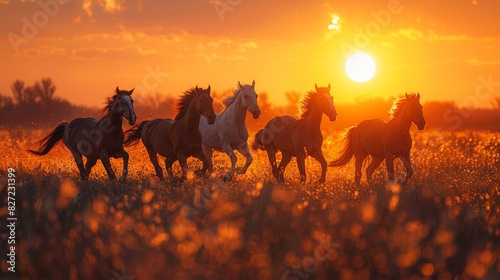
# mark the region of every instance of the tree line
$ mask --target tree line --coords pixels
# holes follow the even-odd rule
[[[57,88],[51,78],[44,78],[28,86],[23,80],[16,80],[11,84],[11,95],[4,95],[0,93],[0,129],[23,129],[51,128],[62,120],[70,120],[80,117],[91,117],[100,118],[100,107],[90,107],[73,104],[56,94]],[[432,101],[424,104],[424,115],[427,121],[427,128],[432,129],[459,130],[474,129],[500,131],[500,96],[493,101],[492,109],[480,109],[457,106],[454,102],[442,102]],[[324,128],[338,130],[357,124],[362,120],[376,117],[388,120],[388,111],[392,104],[392,99],[370,98],[350,104],[335,104],[340,119],[334,124],[329,124],[325,117],[323,123]],[[258,121],[248,117],[247,124],[251,130],[263,127],[272,118],[278,115],[298,115],[298,105],[303,95],[298,92],[292,91],[285,93],[286,105],[275,105],[270,100],[270,95],[265,92],[259,92],[258,102],[262,112]],[[145,119],[174,117],[175,113],[174,106],[178,96],[155,93],[135,94],[136,106],[135,111],[140,120]],[[214,110],[221,113],[224,108],[221,101],[226,96],[232,94],[231,90],[219,92],[211,92],[214,99]]]

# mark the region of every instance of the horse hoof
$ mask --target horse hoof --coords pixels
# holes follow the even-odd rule
[[[126,181],[126,177],[121,177],[119,181],[121,183],[125,183]]]
[[[225,175],[227,176],[224,176],[224,182],[230,182],[232,178],[233,177],[229,175]]]
[[[321,179],[317,181],[317,184],[324,184],[326,180],[325,179]]]

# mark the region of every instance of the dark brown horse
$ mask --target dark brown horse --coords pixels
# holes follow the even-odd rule
[[[74,156],[82,180],[88,180],[92,168],[96,163],[99,158],[103,164],[110,180],[116,180],[115,174],[111,166],[109,157],[123,158],[123,172],[120,181],[125,181],[128,171],[128,153],[123,149],[124,133],[122,129],[122,118],[126,118],[130,125],[134,125],[136,120],[136,116],[134,111],[133,102],[131,95],[134,89],[129,91],[121,90],[117,87],[116,94],[108,99],[105,106],[102,111],[105,115],[99,120],[92,118],[77,118],[70,122],[62,122],[50,133],[39,142],[40,148],[36,151],[30,150],[31,153],[38,155],[44,155],[48,153],[56,143],[62,139],[67,147]],[[84,169],[82,155],[86,157],[87,161]]]
[[[423,107],[420,103],[420,94],[413,93],[395,101],[391,110],[391,119],[387,124],[384,120],[378,119],[366,120],[348,130],[344,139],[345,145],[340,158],[330,163],[329,166],[343,166],[347,164],[354,155],[355,159],[355,182],[359,188],[361,177],[361,170],[363,162],[368,155],[372,156],[372,161],[366,170],[368,183],[372,185],[372,174],[381,163],[386,159],[386,166],[388,173],[388,177],[390,181],[394,181],[394,161],[396,157],[401,159],[406,169],[407,173],[402,185],[405,185],[413,174],[413,170],[410,159],[410,150],[412,146],[412,140],[409,132],[412,122],[416,125],[419,130],[423,130],[426,123],[422,111]]]
[[[156,173],[160,180],[163,180],[163,172],[158,162],[157,153],[166,158],[165,163],[169,177],[172,183],[177,183],[173,176],[172,167],[173,163],[178,160],[182,168],[183,174],[181,179],[186,179],[187,165],[187,158],[193,156],[199,159],[203,162],[203,166],[201,170],[196,172],[203,175],[209,167],[209,162],[201,147],[202,141],[199,125],[201,115],[205,116],[210,124],[214,123],[216,116],[213,109],[213,100],[210,95],[210,85],[205,91],[197,86],[184,94],[177,103],[177,114],[174,120],[170,119],[156,119],[142,122],[125,133],[127,136],[125,142],[125,146],[137,144],[141,139],[148,152],[150,158],[155,168]]]
[[[294,156],[297,158],[297,162],[300,175],[300,181],[304,183],[306,179],[305,166],[305,159],[307,155],[311,155],[315,159],[320,162],[322,169],[321,177],[319,183],[325,182],[327,163],[321,150],[323,139],[320,126],[323,113],[328,116],[330,121],[335,121],[337,117],[337,113],[333,103],[333,99],[330,93],[330,86],[318,88],[316,84],[316,91],[309,92],[301,105],[302,112],[300,120],[290,116],[281,116],[273,118],[267,125],[256,134],[254,142],[252,146],[254,150],[258,148],[267,152],[272,167],[272,171],[277,181],[284,182],[284,170]],[[277,151],[281,151],[282,155],[282,159],[278,168],[276,161],[276,155]]]

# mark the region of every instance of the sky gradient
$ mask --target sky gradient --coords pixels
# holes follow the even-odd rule
[[[500,1],[445,1],[373,0],[367,1],[238,0],[144,1],[112,0],[38,1],[0,0],[1,35],[0,46],[1,67],[0,94],[9,95],[12,82],[17,79],[25,80],[28,84],[45,77],[51,77],[58,88],[55,94],[77,104],[97,106],[118,86],[125,89],[136,87],[136,98],[157,92],[176,95],[195,85],[205,87],[210,84],[213,90],[220,92],[233,88],[238,82],[249,83],[256,79],[256,92],[267,92],[274,103],[281,104],[286,102],[284,93],[290,91],[305,92],[314,88],[315,82],[320,86],[330,84],[337,103],[347,103],[368,97],[393,97],[412,91],[421,93],[423,102],[434,100],[453,100],[460,106],[489,106],[494,98],[500,96],[500,22],[498,16]],[[353,82],[346,76],[344,65],[348,55],[357,51],[368,53],[376,62],[377,72],[371,81],[364,83]],[[334,17],[338,18],[337,24],[331,25]]]

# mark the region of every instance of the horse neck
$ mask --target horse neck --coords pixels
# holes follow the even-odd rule
[[[109,114],[104,117],[103,119],[108,119],[110,124],[110,126],[108,126],[114,130],[112,131],[123,131],[122,126],[123,119],[121,115],[118,114],[113,112],[110,110]]]
[[[241,95],[239,95],[234,101],[232,105],[229,106],[227,110],[231,117],[230,119],[232,119],[236,121],[236,123],[240,124],[245,122],[246,114],[246,110],[247,110],[241,103]]]
[[[189,106],[187,110],[186,114],[183,119],[185,119],[183,121],[187,126],[188,129],[193,131],[198,130],[199,132],[199,125],[201,114],[196,111],[195,100],[193,100]]]
[[[411,126],[412,120],[406,116],[405,111],[407,109],[403,109],[399,115],[394,118],[394,120],[397,125],[398,130],[404,133],[409,131]]]
[[[319,129],[321,123],[322,117],[322,111],[320,108],[320,104],[316,100],[313,105],[313,107],[310,111],[307,116],[303,118],[310,128],[317,129]]]

